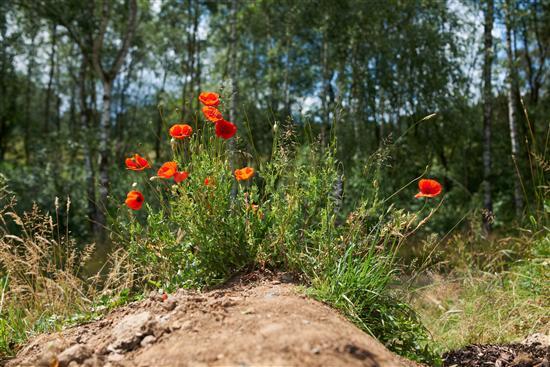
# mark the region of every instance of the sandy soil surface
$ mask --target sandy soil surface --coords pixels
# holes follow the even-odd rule
[[[401,358],[388,351],[382,344],[363,332],[331,308],[300,293],[292,282],[283,275],[269,278],[262,276],[255,279],[240,279],[223,288],[202,293],[182,290],[164,297],[159,294],[151,294],[149,299],[131,304],[114,311],[101,320],[53,334],[39,336],[29,342],[7,366],[193,366],[335,366],[410,367],[419,365]]]

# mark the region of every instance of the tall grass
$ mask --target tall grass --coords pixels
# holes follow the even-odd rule
[[[490,251],[485,251],[485,262],[477,261],[475,265],[461,266],[463,260],[452,260],[458,266],[445,276],[436,275],[429,285],[418,288],[412,298],[412,304],[433,336],[433,348],[439,352],[462,347],[469,344],[493,344],[518,342],[530,334],[539,332],[545,334],[550,333],[547,301],[550,293],[549,283],[548,262],[550,255],[550,236],[539,234],[535,237],[521,239],[518,244],[528,249],[521,258],[504,261],[501,253],[493,252],[493,257],[489,255]],[[461,255],[449,254],[448,258]],[[507,241],[516,241],[512,237]]]
[[[58,329],[70,319],[79,316],[87,318],[94,309],[97,300],[109,289],[115,293],[120,289],[128,285],[122,278],[127,279],[127,275],[122,276],[117,267],[113,268],[106,282],[99,275],[87,276],[84,272],[84,266],[90,259],[94,249],[93,244],[79,247],[71,237],[66,225],[58,222],[60,206],[57,199],[54,214],[43,213],[35,204],[30,212],[18,214],[16,197],[9,191],[5,177],[0,174],[0,355],[11,355],[17,346],[26,340],[29,335]],[[64,209],[67,216],[71,205],[69,198]],[[122,263],[113,260],[113,265]]]

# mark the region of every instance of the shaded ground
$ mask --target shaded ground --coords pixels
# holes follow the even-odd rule
[[[331,366],[377,366],[381,367],[418,366],[391,353],[380,343],[360,330],[328,306],[308,298],[298,292],[293,284],[285,282],[283,278],[240,280],[225,288],[203,293],[181,290],[164,298],[158,294],[152,294],[147,300],[127,305],[111,313],[102,320],[70,329],[60,333],[40,336],[31,341],[7,366],[250,366],[254,365]]]
[[[491,345],[470,345],[464,348],[458,350],[445,353],[444,358],[444,367],[458,366],[463,367],[483,367],[487,366],[504,367],[550,367],[550,347],[546,344],[536,341],[525,344]]]

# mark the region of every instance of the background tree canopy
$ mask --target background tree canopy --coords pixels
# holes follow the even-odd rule
[[[182,121],[197,124],[198,94],[204,90],[218,91],[230,104],[229,116],[243,131],[250,129],[250,138],[238,142],[239,147],[257,151],[264,158],[271,152],[272,124],[294,125],[297,130],[327,142],[329,134],[337,135],[339,159],[342,163],[345,205],[376,183],[387,197],[424,172],[442,181],[447,199],[440,215],[429,223],[429,230],[445,233],[473,210],[484,208],[491,213],[493,228],[502,228],[536,210],[537,181],[532,173],[534,161],[548,165],[543,148],[547,146],[550,105],[550,2],[546,0],[503,0],[475,2],[458,0],[375,1],[361,0],[318,1],[266,0],[245,1],[171,0],[81,1],[75,0],[0,0],[0,172],[10,180],[10,187],[25,199],[18,204],[27,209],[35,202],[46,208],[53,208],[55,198],[71,198],[73,211],[69,224],[76,235],[88,239],[103,232],[111,214],[121,205],[132,182],[124,172],[124,159],[138,150],[158,163],[169,158],[167,135],[158,110],[174,123]],[[365,180],[364,162],[379,149],[390,149],[390,159],[384,161],[375,183]],[[413,199],[414,189],[406,189],[395,196],[397,206],[413,208],[423,205]],[[436,117],[416,123],[434,112]],[[529,114],[529,122],[524,115],[523,105]]]

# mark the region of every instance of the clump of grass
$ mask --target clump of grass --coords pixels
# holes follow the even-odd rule
[[[428,338],[425,330],[410,308],[392,296],[388,286],[396,273],[395,258],[397,249],[420,222],[418,215],[403,212],[378,199],[377,182],[373,176],[373,190],[367,190],[368,195],[356,198],[356,208],[348,213],[341,212],[343,193],[341,189],[344,178],[335,155],[337,142],[333,139],[328,147],[312,140],[300,144],[292,127],[274,126],[271,155],[267,160],[233,149],[244,142],[230,143],[214,136],[214,124],[195,121],[195,134],[183,140],[173,142],[173,158],[180,170],[189,172],[189,178],[178,184],[166,180],[146,179],[136,188],[146,192],[146,196],[159,198],[157,205],[147,203],[144,213],[129,212],[123,207],[117,222],[129,254],[145,283],[166,289],[181,287],[203,287],[221,283],[239,271],[266,268],[293,272],[311,287],[311,294],[341,310],[362,328],[382,340],[392,349],[414,358],[432,362],[434,357],[426,347]],[[256,175],[249,181],[234,181],[233,169],[251,165],[256,168]]]
[[[518,341],[530,334],[537,332],[550,333],[547,303],[550,292],[550,279],[547,269],[550,256],[550,236],[538,233],[528,241],[521,236],[515,241],[529,246],[529,251],[518,259],[509,260],[504,267],[499,253],[495,252],[496,259],[487,258],[484,266],[480,265],[476,268],[456,268],[444,277],[436,275],[433,283],[417,290],[413,300],[413,306],[433,336],[434,348],[441,352],[462,347],[474,343],[504,343]],[[515,238],[509,238],[507,242],[512,242]]]
[[[30,212],[18,214],[16,208],[16,198],[8,189],[5,178],[0,175],[0,355],[9,355],[32,334],[60,329],[67,321],[84,320],[92,315],[98,300],[107,293],[108,288],[114,294],[127,285],[117,267],[112,268],[105,283],[99,275],[89,276],[84,275],[84,267],[92,255],[94,245],[89,245],[79,248],[70,235],[68,229],[57,221],[60,207],[57,199],[54,216],[42,212],[35,204]],[[65,209],[67,215],[71,204],[68,199]],[[113,262],[120,266],[119,256],[114,257],[118,260]],[[102,282],[106,287],[99,287]]]

